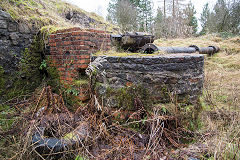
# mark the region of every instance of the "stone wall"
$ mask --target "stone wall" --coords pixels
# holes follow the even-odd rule
[[[17,70],[17,66],[21,56],[24,49],[29,47],[32,42],[37,31],[34,29],[30,29],[26,24],[14,21],[8,13],[1,10],[1,7],[0,9],[0,64],[4,69],[6,74],[10,74],[15,72]]]
[[[140,86],[147,89],[153,98],[154,103],[170,101],[170,98],[176,99],[181,102],[188,103],[194,103],[202,92],[203,83],[204,79],[204,56],[197,54],[165,54],[167,55],[136,57],[114,57],[108,56],[98,57],[93,57],[93,60],[96,59],[92,64],[98,70],[96,76],[97,88],[100,99],[108,99],[108,101],[114,101],[115,96],[120,96],[107,93],[107,90],[117,90],[120,88],[128,87],[133,85]],[[109,104],[113,105],[115,104],[110,102]]]
[[[0,105],[3,100],[5,96],[5,94],[14,95],[11,93],[18,93],[14,91],[13,92],[13,88],[16,81],[17,80],[21,79],[21,77],[17,77],[19,69],[19,63],[23,55],[24,50],[30,46],[34,39],[34,37],[37,33],[37,31],[35,27],[30,28],[29,26],[24,23],[20,22],[18,22],[12,19],[9,13],[5,12],[0,8],[0,69],[2,72],[0,76]]]

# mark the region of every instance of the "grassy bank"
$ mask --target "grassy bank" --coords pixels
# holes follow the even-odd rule
[[[207,36],[193,38],[181,39],[159,39],[154,42],[159,46],[188,46],[193,44],[202,47],[206,47],[210,45],[215,45],[220,47],[221,51],[213,56],[205,58],[205,79],[203,95],[201,98],[201,102],[204,109],[202,113],[202,123],[203,127],[198,131],[201,133],[208,133],[212,136],[203,137],[200,141],[206,144],[211,154],[210,159],[240,159],[240,145],[239,147],[240,137],[240,91],[240,37],[236,37],[225,39],[218,37],[214,35],[205,35]]]

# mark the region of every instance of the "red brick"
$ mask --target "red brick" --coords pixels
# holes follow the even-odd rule
[[[64,76],[60,76],[60,80],[65,80],[66,78]]]
[[[55,42],[61,42],[63,40],[61,39],[55,39]]]
[[[85,63],[88,64],[90,63],[90,57],[89,59],[85,59]]]
[[[62,42],[56,42],[56,43],[58,47],[61,46],[62,46]]]
[[[65,68],[58,68],[59,71],[65,71]]]
[[[61,33],[57,33],[55,36],[55,38],[61,38],[62,36],[62,34]]]
[[[78,31],[82,30],[82,29],[78,27],[75,27],[71,30],[74,31]]]
[[[81,59],[77,61],[77,64],[84,64],[86,62],[85,59]]]
[[[88,36],[84,36],[83,39],[84,40],[88,41],[89,39],[90,41],[90,37]]]
[[[87,31],[91,32],[95,32],[95,30],[93,29],[87,29]]]
[[[79,68],[85,69],[89,66],[86,64],[83,64],[79,65]]]
[[[54,34],[49,35],[50,38],[53,39],[56,37]]]
[[[49,39],[49,43],[54,43],[55,41],[55,39]]]
[[[50,43],[49,46],[52,47],[56,47],[58,45],[55,43]]]
[[[107,32],[100,30],[95,31],[98,33],[105,33]]]
[[[66,77],[66,80],[69,81],[73,81],[73,78],[70,77]]]
[[[69,40],[71,41],[75,41],[76,39],[76,37],[70,37]]]
[[[79,45],[84,45],[86,43],[83,41],[79,41]]]
[[[90,46],[88,50],[80,50],[80,54],[85,55],[91,54],[92,52],[92,50],[90,48]]]
[[[89,36],[90,34],[90,32],[85,31],[80,33],[82,34],[80,35],[85,36]]]
[[[87,50],[91,47],[82,45],[81,47],[80,45],[81,49],[82,50]]]
[[[86,59],[90,59],[90,55],[81,55],[80,58]]]
[[[85,41],[85,43],[83,44],[88,45],[93,45],[93,43],[89,41]]]
[[[80,50],[82,48],[79,46],[74,47],[77,49],[75,50]]]
[[[69,41],[64,41],[64,45],[67,46],[67,45],[71,45],[71,42]]]
[[[57,51],[57,48],[55,47],[50,47],[50,52],[51,52],[54,51],[52,52]]]
[[[72,54],[77,55],[78,53],[78,51],[74,50],[73,49]]]
[[[52,55],[56,55],[58,53],[55,51],[51,51],[50,54]]]
[[[77,31],[75,31],[71,33],[72,36],[76,36],[81,35],[81,32]]]
[[[73,41],[72,40],[71,45],[78,45],[78,42],[77,41]]]
[[[81,40],[83,38],[81,36],[80,36],[73,37],[77,40]]]

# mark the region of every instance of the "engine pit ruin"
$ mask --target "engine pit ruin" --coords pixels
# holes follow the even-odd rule
[[[79,75],[79,70],[83,71],[88,68],[95,68],[94,74],[97,86],[94,89],[96,90],[97,96],[103,104],[115,106],[119,105],[114,99],[107,91],[111,90],[117,94],[113,93],[111,94],[119,95],[118,90],[121,89],[123,90],[131,86],[140,86],[148,92],[151,97],[151,101],[155,103],[162,102],[168,102],[173,99],[176,99],[184,103],[195,103],[202,92],[204,77],[204,56],[201,54],[189,53],[167,54],[148,54],[145,56],[135,56],[130,54],[130,56],[106,56],[93,56],[94,53],[104,50],[109,51],[111,47],[111,38],[110,34],[103,31],[93,30],[83,30],[79,28],[73,28],[71,29],[60,30],[50,35],[50,41],[49,39],[50,53],[48,56],[59,71],[62,83],[66,83],[74,86],[74,82],[79,79],[81,79],[81,75]],[[87,89],[85,84],[84,88],[80,86],[79,99],[84,101],[88,99],[89,89]],[[146,44],[150,39],[153,43],[152,37],[146,40]],[[132,36],[134,37],[141,38],[141,33],[137,36]],[[140,40],[138,47],[143,45]],[[105,103],[107,100],[109,104]],[[69,52],[69,54],[64,53]]]

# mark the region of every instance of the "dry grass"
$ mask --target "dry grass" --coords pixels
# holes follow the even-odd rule
[[[178,121],[178,117],[163,114],[160,110],[162,108],[155,108],[152,113],[147,112],[141,104],[141,101],[136,99],[136,105],[142,106],[135,113],[136,117],[143,112],[149,114],[149,117],[143,122],[141,118],[134,121],[125,122],[124,124],[119,124],[119,122],[114,120],[113,111],[110,109],[102,106],[100,111],[96,105],[99,105],[93,97],[85,107],[79,106],[78,110],[74,113],[69,112],[62,101],[62,96],[52,93],[50,87],[44,87],[36,91],[30,99],[21,103],[16,106],[19,110],[21,121],[18,126],[14,126],[13,129],[20,128],[14,132],[0,132],[0,136],[10,141],[9,143],[4,142],[4,147],[0,148],[2,158],[7,155],[12,159],[50,159],[54,158],[59,159],[73,159],[78,156],[90,159],[158,159],[164,156],[168,156],[169,148],[186,146],[179,140],[186,137],[185,136],[191,133],[181,127],[181,125]],[[61,139],[64,143],[68,143],[68,148],[57,152],[50,149],[45,149],[43,153],[39,153],[38,145],[32,143],[33,138],[39,132],[41,126],[46,130],[40,135],[47,139],[48,137]],[[125,127],[134,124],[140,124],[145,129],[141,132]],[[16,136],[18,139],[14,141],[9,140]],[[42,143],[41,140],[35,143]]]
[[[186,47],[192,45],[197,45],[198,47],[217,46],[223,51],[225,51],[224,53],[228,55],[228,54],[232,54],[239,53],[240,51],[240,37],[236,37],[228,39],[224,39],[216,36],[217,35],[211,34],[209,35],[207,35],[200,37],[187,38],[181,39],[182,38],[176,39],[159,39],[154,42],[156,45],[165,47],[166,46],[179,46]]]
[[[201,47],[205,47],[211,45],[215,45],[220,47],[221,51],[211,57],[205,57],[205,74],[204,93],[202,97],[202,103],[204,110],[202,114],[202,118],[203,126],[199,132],[203,133],[207,132],[212,133],[210,137],[201,139],[201,142],[207,145],[208,151],[211,158],[208,159],[240,159],[240,130],[239,132],[240,124],[240,37],[236,37],[227,39],[223,39],[214,35],[205,35],[207,36],[193,38],[183,39],[160,39],[155,41],[155,44],[162,46],[188,46],[193,44]]]

